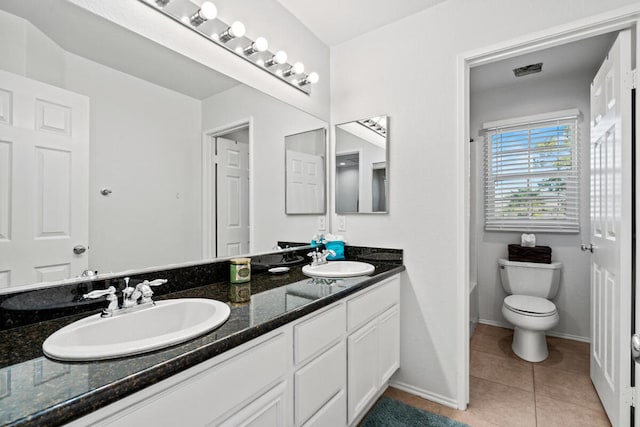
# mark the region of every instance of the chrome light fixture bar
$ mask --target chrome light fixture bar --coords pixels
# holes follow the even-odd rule
[[[142,3],[170,18],[174,21],[268,73],[280,80],[308,95],[312,92],[309,87],[318,82],[319,76],[316,72],[304,73],[304,65],[300,62],[296,62],[292,65],[287,62],[288,56],[285,51],[279,50],[275,53],[268,50],[270,45],[265,37],[258,37],[254,40],[246,36],[246,27],[239,21],[235,21],[230,25],[217,18],[218,11],[214,3],[210,1],[198,2],[200,6],[191,0],[138,0]]]

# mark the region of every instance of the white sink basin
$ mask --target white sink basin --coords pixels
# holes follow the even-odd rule
[[[96,314],[77,321],[60,329],[48,337],[43,344],[43,352],[51,358],[67,361],[87,361],[114,358],[147,352],[180,343],[203,334],[223,324],[230,316],[230,307],[221,301],[201,298],[186,298],[162,301],[158,301],[155,306],[109,318],[103,318]]]
[[[304,266],[302,270],[303,274],[313,277],[330,278],[340,278],[353,277],[367,275],[373,272],[376,268],[372,265],[367,263],[355,261],[331,261],[325,264],[314,266],[308,265]]]

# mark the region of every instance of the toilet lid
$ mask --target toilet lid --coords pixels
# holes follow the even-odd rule
[[[550,301],[544,298],[522,295],[511,295],[506,297],[504,301],[505,306],[511,310],[529,314],[532,315],[548,315],[556,313],[556,306]]]

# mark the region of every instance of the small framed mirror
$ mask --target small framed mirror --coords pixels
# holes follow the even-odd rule
[[[389,164],[388,155],[388,116],[383,115],[337,125],[335,131],[335,195],[336,213],[340,214],[363,213],[388,213],[388,168]]]
[[[326,214],[326,128],[321,128],[296,134],[285,136],[285,213],[289,215],[296,214]]]

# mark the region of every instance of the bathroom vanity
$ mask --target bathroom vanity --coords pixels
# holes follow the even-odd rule
[[[399,312],[401,263],[376,263],[373,275],[343,279],[314,279],[303,276],[299,265],[283,276],[260,272],[252,277],[252,298],[250,303],[231,306],[231,316],[223,326],[201,337],[163,350],[119,359],[81,363],[57,362],[42,356],[40,347],[46,335],[88,314],[77,314],[2,331],[2,366],[0,378],[7,379],[8,394],[0,400],[0,421],[9,425],[147,425],[178,425],[186,422],[190,425],[253,425],[257,426],[306,425],[351,425],[357,423],[375,401],[399,365]],[[225,281],[164,294],[158,298],[204,297],[222,299],[229,284]]]

